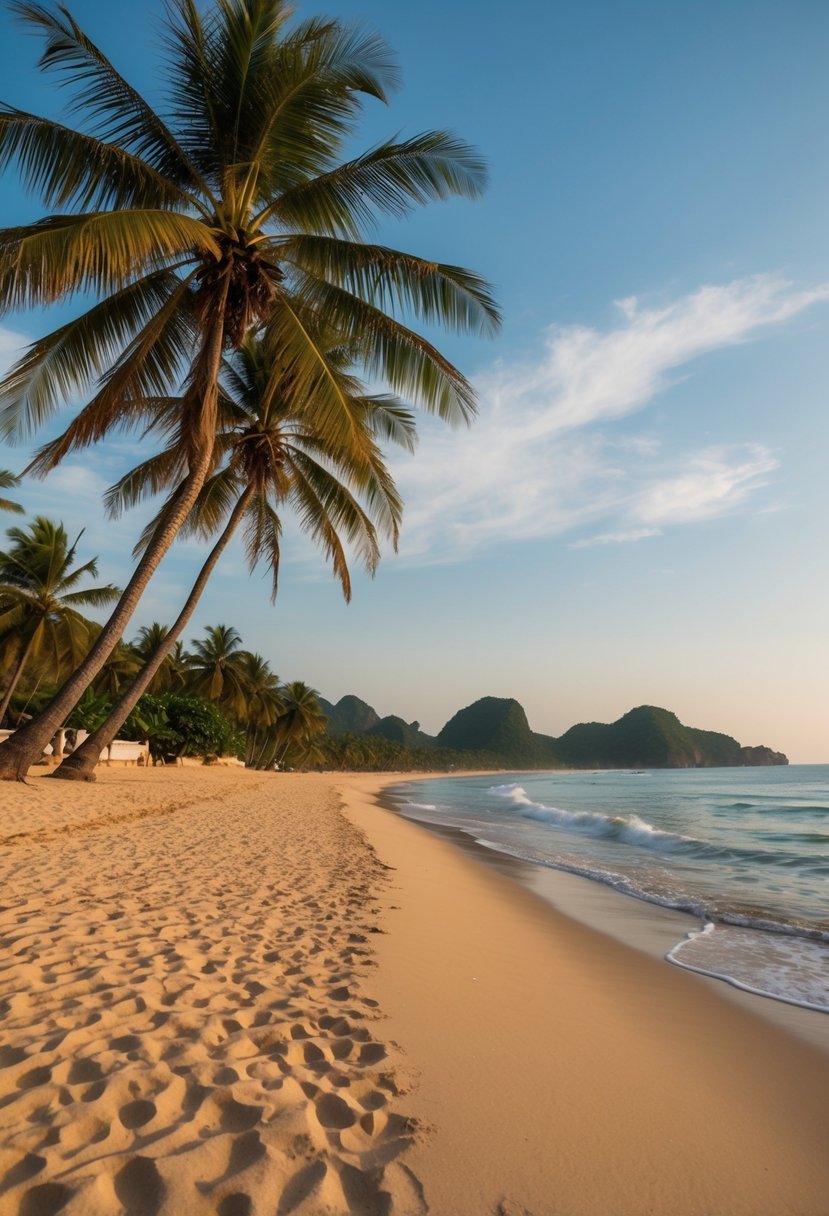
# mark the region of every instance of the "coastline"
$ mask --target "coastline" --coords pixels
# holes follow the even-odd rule
[[[433,833],[378,806],[381,789],[410,778],[402,774],[274,774],[189,768],[164,770],[103,770],[95,785],[79,787],[44,781],[0,787],[3,958],[0,962],[0,1211],[22,1216],[275,1216],[422,1216],[645,1216],[824,1216],[829,1198],[829,1167],[824,1152],[829,1058],[711,990],[706,981],[599,934]]]
[[[435,1139],[416,1144],[408,1158],[436,1212],[472,1216],[491,1212],[544,1214],[638,1216],[645,1212],[690,1216],[727,1211],[730,1216],[821,1216],[829,1203],[829,1165],[824,1161],[829,1056],[749,1008],[759,1000],[708,980],[633,949],[557,911],[541,897],[427,828],[378,805],[377,796],[401,777],[354,780],[340,789],[349,814],[364,829],[382,861],[394,867],[393,891],[383,899],[389,933],[379,941],[377,990],[394,1038],[402,1043],[419,1077],[409,1101],[418,1115],[437,1124]]]
[[[670,966],[682,966],[668,957],[670,951],[701,927],[701,921],[690,913],[622,892],[586,876],[561,869],[538,865],[482,844],[462,829],[422,820],[410,820],[478,861],[508,876],[568,918]],[[684,968],[720,997],[736,1003],[748,1012],[797,1037],[829,1055],[829,1014],[798,1003],[784,1001],[743,987],[726,977],[716,976],[691,967]],[[396,801],[388,792],[398,783],[388,782],[376,793],[377,804],[398,817],[402,814]],[[411,774],[398,784],[430,777]]]

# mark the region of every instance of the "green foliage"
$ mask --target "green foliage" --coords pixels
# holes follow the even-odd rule
[[[5,695],[0,700],[0,723],[21,680],[31,672],[45,673],[49,682],[54,683],[67,674],[85,655],[98,627],[81,614],[79,608],[102,608],[118,597],[120,591],[111,585],[83,586],[84,582],[97,576],[97,559],[76,565],[76,552],[82,533],[71,544],[64,526],[38,515],[27,527],[12,527],[7,530],[8,545],[0,554],[0,645],[3,649],[3,679]]]
[[[154,760],[159,756],[202,756],[210,753],[239,755],[242,740],[228,719],[214,706],[199,696],[173,693],[164,693],[157,696],[144,694],[118,734],[120,738],[144,739],[148,741]]]
[[[320,757],[313,767],[329,770],[388,771],[451,771],[459,769],[493,769],[504,767],[504,758],[485,750],[463,751],[431,746],[423,747],[408,747],[401,743],[376,734],[366,735],[346,733],[334,737],[327,736],[318,744]]]
[[[80,700],[67,718],[66,726],[93,732],[104,721],[111,708],[111,703],[108,696],[104,693],[96,691],[92,688],[87,688]]]

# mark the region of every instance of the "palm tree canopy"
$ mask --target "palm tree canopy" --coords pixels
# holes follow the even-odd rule
[[[0,554],[0,636],[17,635],[26,646],[32,641],[31,662],[48,663],[53,673],[79,662],[97,628],[81,614],[81,608],[106,608],[121,592],[113,585],[83,586],[84,580],[97,577],[97,560],[93,558],[80,565],[75,565],[77,548],[82,532],[71,545],[65,528],[39,515],[26,527],[8,528],[9,545]]]
[[[415,445],[416,429],[413,413],[402,401],[384,394],[367,395],[360,381],[347,372],[348,352],[319,333],[315,338],[350,412],[352,424],[344,444],[325,439],[314,397],[298,394],[291,376],[285,377],[279,355],[271,348],[267,334],[249,337],[225,362],[215,454],[220,469],[208,480],[183,532],[207,537],[217,530],[246,486],[255,490],[245,510],[245,541],[249,567],[266,562],[272,578],[272,599],[277,595],[282,515],[289,508],[301,527],[325,553],[348,601],[352,593],[347,549],[373,574],[380,556],[378,531],[396,547],[403,507],[379,445],[379,438],[391,439],[411,451]],[[166,449],[129,471],[105,496],[111,514],[116,515],[148,494],[175,484],[182,470],[175,439]],[[156,429],[169,430],[178,405],[173,399],[160,405]],[[138,548],[150,540],[160,516],[156,516],[146,527]]]
[[[246,688],[245,716],[242,725],[249,728],[272,727],[286,707],[282,698],[279,678],[272,670],[269,663],[259,654],[246,651],[240,655],[240,668]]]
[[[488,285],[475,273],[365,242],[365,230],[381,215],[400,216],[429,201],[480,194],[486,173],[477,153],[442,130],[379,144],[363,155],[343,160],[342,147],[353,135],[366,96],[386,101],[397,77],[389,50],[380,38],[336,21],[313,18],[289,26],[290,6],[283,0],[221,0],[202,13],[192,0],[170,0],[164,35],[169,83],[165,106],[156,110],[131,86],[63,8],[20,0],[11,7],[25,26],[43,38],[42,68],[57,72],[70,97],[67,125],[5,105],[0,106],[0,169],[14,162],[25,185],[55,211],[37,222],[0,231],[0,312],[91,294],[99,300],[77,318],[32,344],[3,383],[2,434],[20,440],[42,425],[69,396],[94,394],[60,438],[46,445],[31,467],[43,474],[72,449],[86,446],[116,427],[140,427],[152,419],[152,400],[186,380],[178,438],[189,459],[213,438],[215,417],[209,389],[213,363],[205,333],[217,331],[226,350],[238,346],[251,327],[266,321],[293,377],[314,387],[330,435],[344,435],[349,425],[337,383],[328,376],[308,326],[308,314],[322,312],[344,339],[359,340],[366,370],[400,393],[452,420],[471,417],[475,398],[469,383],[426,339],[402,322],[411,315],[459,329],[492,330],[499,318]]]
[[[246,712],[248,690],[245,675],[245,661],[241,638],[234,628],[223,625],[206,627],[204,640],[193,641],[188,662],[188,691],[194,695],[200,696],[226,710],[238,721],[243,720]]]
[[[44,475],[67,455],[120,428],[142,429],[155,420],[157,399],[181,394],[174,435],[186,471],[110,618],[78,669],[0,758],[0,778],[18,778],[99,671],[127,626],[141,595],[213,470],[221,358],[263,323],[299,393],[313,390],[325,439],[345,443],[353,424],[352,414],[313,337],[313,320],[323,316],[341,340],[358,346],[363,370],[396,392],[449,420],[469,420],[475,409],[474,391],[460,372],[410,322],[411,318],[460,330],[493,330],[499,317],[487,284],[473,272],[368,242],[366,229],[374,217],[403,214],[425,202],[480,193],[484,168],[475,151],[445,131],[379,145],[363,156],[343,158],[367,97],[386,101],[396,77],[383,40],[337,21],[311,19],[291,24],[287,0],[215,0],[202,12],[194,0],[169,0],[164,35],[168,89],[163,104],[154,108],[122,75],[62,6],[15,0],[11,11],[42,40],[41,68],[57,73],[69,99],[65,123],[0,104],[0,169],[14,165],[24,185],[40,195],[47,213],[37,222],[0,230],[0,313],[82,297],[95,300],[81,315],[32,344],[0,385],[0,436],[22,441],[74,397],[88,401],[59,436],[42,448],[28,469]]]

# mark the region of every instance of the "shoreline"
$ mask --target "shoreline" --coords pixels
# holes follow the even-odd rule
[[[829,1198],[829,1163],[824,1152],[828,1057],[711,991],[702,978],[631,949],[563,914],[530,890],[375,801],[383,788],[409,778],[400,774],[261,774],[225,768],[160,770],[105,770],[91,787],[43,781],[0,787],[0,935],[4,949],[0,964],[0,1211],[35,1216],[361,1216],[664,1216],[824,1216]]]
[[[796,1036],[829,1056],[829,1011],[752,990],[731,979],[674,961],[668,954],[690,934],[699,932],[703,923],[692,913],[620,891],[591,877],[558,867],[540,865],[484,845],[463,829],[406,816],[387,791],[412,780],[447,779],[442,775],[410,775],[398,782],[386,782],[377,794],[377,805],[432,833],[532,892],[569,919],[592,928],[604,936],[693,975],[722,998],[735,1002],[747,1011]],[[481,773],[457,774],[475,776]]]
[[[383,862],[394,866],[394,896],[386,909],[389,929],[378,945],[378,993],[396,1038],[418,1067],[418,1084],[410,1098],[417,1113],[438,1123],[435,1140],[415,1145],[409,1158],[437,1213],[496,1213],[638,1216],[647,1211],[683,1216],[726,1211],[732,1216],[820,1216],[829,1206],[829,1171],[824,1152],[829,1057],[757,1010],[758,998],[666,963],[577,920],[519,882],[514,867],[481,863],[482,846],[471,852],[421,823],[408,820],[378,802],[383,790],[409,778],[379,777],[341,787],[347,811],[364,831]],[[565,874],[582,888],[600,885]],[[799,1014],[809,1012],[763,1000]]]

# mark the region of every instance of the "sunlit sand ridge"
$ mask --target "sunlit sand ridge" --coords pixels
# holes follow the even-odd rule
[[[338,812],[330,783],[320,778],[170,769],[104,773],[98,785],[82,791],[39,779],[31,789],[3,786],[2,933],[0,1212],[32,1216],[85,1213],[96,1216],[338,1212],[421,1209],[415,1180],[396,1162],[411,1136],[370,992],[371,932],[377,928],[375,895],[386,873],[358,832]]]

